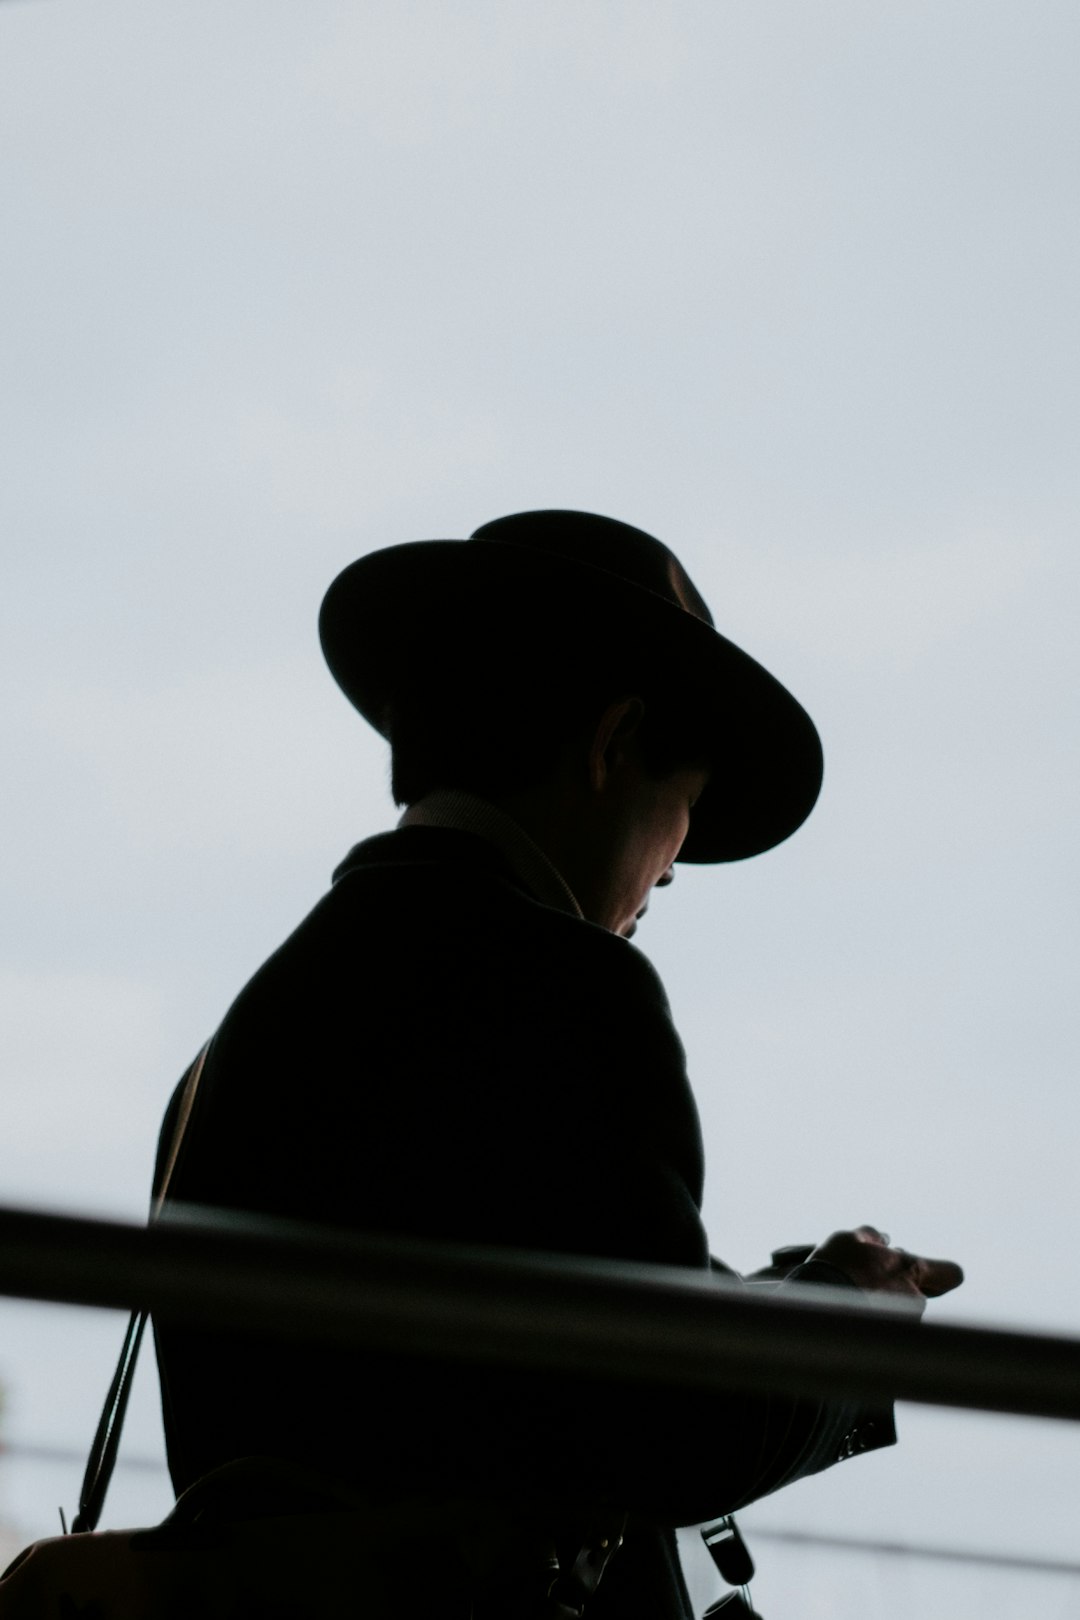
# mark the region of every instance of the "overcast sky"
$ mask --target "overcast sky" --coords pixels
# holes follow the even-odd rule
[[[0,1200],[141,1216],[158,1119],[176,1078],[250,972],[316,900],[345,849],[392,819],[384,754],[322,667],[314,627],[324,586],[356,554],[405,539],[461,535],[504,512],[557,504],[602,511],[655,531],[677,550],[725,630],[789,684],[819,722],[827,758],[820,808],[790,844],[745,866],[683,871],[637,935],[667,984],[701,1102],[710,1166],[706,1213],[715,1251],[750,1269],[773,1247],[871,1219],[908,1247],[961,1259],[968,1283],[935,1316],[1080,1329],[1075,1267],[1077,1096],[1077,546],[1080,14],[1071,0],[913,0],[877,7],[860,0],[469,0],[464,4],[256,0],[23,0],[0,7],[0,307],[4,876],[0,1019]],[[903,1410],[903,1446],[793,1488],[746,1521],[1076,1555],[1080,1436],[1075,1429]],[[85,1444],[120,1328],[116,1319],[0,1305],[0,1374],[9,1391],[8,1437]],[[840,1615],[841,1564],[805,1555],[790,1589],[775,1585],[768,1620]],[[8,1516],[43,1534],[72,1480],[8,1460],[0,1485]],[[151,1379],[144,1378],[130,1448],[159,1450]],[[165,1510],[140,1482],[112,1522]]]

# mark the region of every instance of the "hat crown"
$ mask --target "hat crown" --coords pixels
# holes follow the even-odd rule
[[[675,555],[661,541],[634,526],[596,514],[572,510],[551,509],[514,514],[484,524],[470,535],[470,542],[498,543],[536,549],[616,576],[638,588],[645,589],[712,626],[715,622],[704,600]]]
[[[811,812],[822,778],[821,745],[811,718],[774,677],[716,630],[708,608],[676,557],[660,540],[633,526],[590,513],[554,508],[516,514],[484,524],[469,539],[415,541],[367,553],[342,571],[327,590],[320,614],[320,633],[328,664],[348,698],[376,729],[388,735],[395,704],[437,695],[443,704],[453,704],[472,681],[502,686],[523,667],[534,677],[572,677],[578,647],[603,657],[606,647],[647,658],[701,731],[709,755],[721,762],[698,802],[679,859],[696,863],[739,860],[764,852],[790,835]]]

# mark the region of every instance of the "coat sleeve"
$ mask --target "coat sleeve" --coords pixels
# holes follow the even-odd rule
[[[669,1523],[693,1523],[731,1511],[835,1463],[896,1441],[892,1410],[858,1401],[800,1399],[742,1394],[698,1395],[672,1390],[660,1395],[643,1390],[628,1395],[626,1411],[635,1440],[634,1457],[622,1459],[650,1512]],[[701,1135],[682,1050],[659,978],[638,951],[613,939],[627,954],[625,975],[607,1014],[610,1053],[618,1058],[617,1070],[607,1070],[608,1106],[614,1117],[603,1152],[597,1152],[595,1186],[609,1200],[608,1227],[630,1238],[617,1246],[635,1257],[697,1268],[711,1264],[699,1210],[703,1185]],[[853,1287],[834,1267],[812,1261],[797,1268],[791,1282]],[[611,1037],[621,1015],[622,1040]],[[615,1437],[607,1435],[608,1444],[626,1453]]]
[[[861,1454],[894,1444],[897,1438],[892,1404],[853,1400],[795,1400],[790,1397],[773,1397],[762,1403],[767,1437],[756,1477],[748,1483],[749,1493],[737,1503],[741,1507],[790,1483]],[[842,1271],[823,1262],[808,1262],[795,1269],[780,1287],[779,1292],[789,1285],[821,1285],[858,1291]]]

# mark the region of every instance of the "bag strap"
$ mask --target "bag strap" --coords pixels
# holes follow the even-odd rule
[[[93,1441],[80,1492],[78,1510],[72,1523],[71,1534],[96,1530],[114,1468],[138,1356],[148,1317],[148,1312],[136,1310],[131,1313],[121,1350]],[[177,1114],[161,1179],[153,1199],[150,1220],[155,1222],[161,1215],[193,1110],[197,1090],[211,1041],[206,1041],[184,1078]]]

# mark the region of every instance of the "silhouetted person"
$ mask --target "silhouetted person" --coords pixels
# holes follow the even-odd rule
[[[671,551],[637,529],[589,514],[539,511],[491,522],[469,539],[400,545],[362,557],[335,580],[322,607],[321,636],[331,670],[353,704],[390,742],[398,829],[358,844],[336,870],[331,890],[238,995],[214,1038],[175,1190],[177,1198],[369,1232],[707,1269],[710,1253],[699,1213],[704,1165],[697,1114],[662,986],[648,961],[628,942],[655,886],[670,882],[674,862],[726,862],[759,854],[789,836],[812,810],[821,782],[821,749],[810,717],[769,674],[715,630],[705,604]],[[170,1468],[178,1490],[221,1461],[255,1453],[297,1459],[360,1486],[380,1509],[401,1509],[385,1555],[402,1565],[401,1613],[466,1619],[479,1577],[462,1552],[462,1512],[486,1526],[489,1566],[512,1565],[526,1544],[573,1550],[596,1517],[630,1511],[626,1540],[588,1606],[588,1620],[684,1620],[689,1613],[670,1527],[716,1517],[838,1459],[894,1440],[891,1413],[852,1402],[645,1393],[628,1387],[195,1333],[165,1325],[157,1333]],[[864,1228],[833,1236],[792,1277],[923,1297],[956,1285],[958,1269],[906,1255]]]

